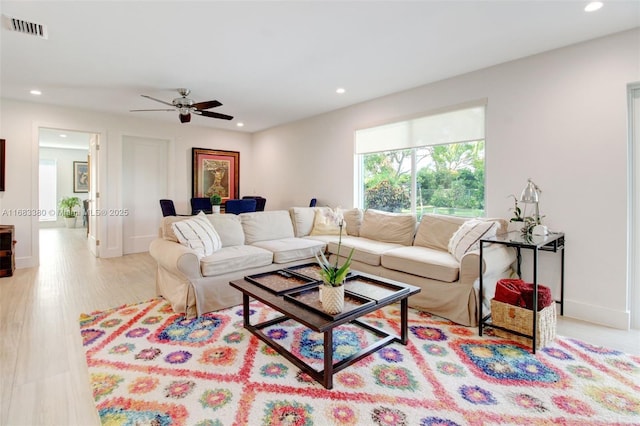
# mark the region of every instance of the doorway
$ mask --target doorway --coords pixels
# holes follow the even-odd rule
[[[88,161],[90,142],[99,136],[95,133],[59,128],[38,127],[38,134],[38,209],[39,215],[34,220],[34,224],[38,229],[59,228],[61,233],[85,235],[88,224],[83,202],[89,198],[89,179]],[[64,219],[64,212],[60,205],[61,198],[77,199],[77,204],[66,210],[68,218]],[[40,248],[40,232],[38,232],[38,248]]]

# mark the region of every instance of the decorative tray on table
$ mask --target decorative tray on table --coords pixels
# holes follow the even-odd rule
[[[322,281],[322,277],[320,273],[321,269],[320,265],[317,263],[309,263],[307,264],[299,265],[290,267],[283,269],[286,271],[291,272],[297,275],[301,275],[318,281]]]
[[[345,279],[345,292],[348,292],[372,299],[377,303],[381,303],[392,297],[409,291],[409,288],[388,282],[382,281],[356,274]]]
[[[319,296],[319,286],[301,290],[293,291],[284,295],[285,299],[300,305],[306,308],[321,314],[334,321],[344,317],[356,311],[375,304],[375,301],[367,297],[345,291],[344,298],[344,307],[342,312],[335,314],[330,314],[324,311]]]
[[[269,272],[247,276],[244,276],[246,280],[271,292],[277,295],[282,295],[288,292],[296,290],[300,290],[318,286],[319,282],[311,278],[307,277],[284,270],[278,270]]]

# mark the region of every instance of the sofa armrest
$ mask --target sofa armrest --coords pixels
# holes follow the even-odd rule
[[[189,279],[194,278],[201,278],[202,276],[199,259],[195,251],[181,244],[174,242],[165,240],[161,238],[157,238],[151,242],[149,250],[150,255],[155,259],[160,267],[177,276],[184,276]]]
[[[482,268],[484,277],[488,275],[494,276],[510,269],[516,258],[515,249],[501,244],[486,245],[483,249],[483,263]],[[462,257],[460,267],[460,283],[466,285],[472,286],[479,277],[479,249],[468,252]]]

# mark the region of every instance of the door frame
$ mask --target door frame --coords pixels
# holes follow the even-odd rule
[[[628,233],[629,237],[627,243],[627,309],[630,315],[630,328],[640,328],[640,196],[638,192],[640,188],[640,119],[636,117],[640,116],[640,82],[636,82],[627,85],[628,109],[628,205]]]

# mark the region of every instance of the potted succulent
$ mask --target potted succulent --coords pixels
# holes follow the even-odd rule
[[[73,196],[75,197],[64,197],[59,201],[60,214],[64,217],[65,221],[65,226],[68,228],[74,228],[77,216],[76,207],[80,206],[80,198]]]
[[[215,193],[210,196],[210,199],[212,207],[212,213],[220,213],[220,205],[222,201],[222,200],[221,196]]]

